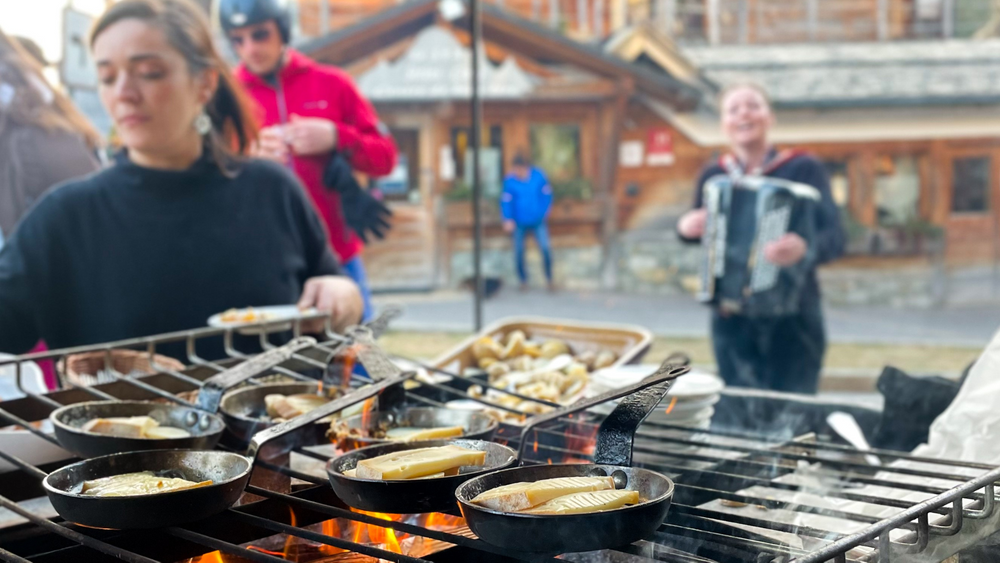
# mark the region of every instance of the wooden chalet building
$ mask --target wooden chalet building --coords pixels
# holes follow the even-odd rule
[[[578,42],[548,25],[516,15],[509,0],[505,9],[489,3],[484,9],[484,183],[487,196],[484,265],[487,275],[513,276],[509,238],[501,233],[496,203],[501,175],[518,151],[526,151],[549,173],[559,198],[551,218],[557,281],[566,287],[647,291],[680,290],[693,272],[692,252],[678,244],[672,230],[677,217],[689,206],[698,170],[725,149],[714,101],[726,83],[750,80],[770,90],[779,121],[773,136],[779,145],[804,147],[826,162],[851,241],[850,257],[824,272],[827,288],[857,270],[884,272],[887,296],[897,293],[900,267],[926,291],[940,265],[992,264],[1000,255],[1000,80],[1000,41],[951,40],[781,45],[679,44],[654,21],[622,27],[598,44]],[[469,39],[467,18],[443,20],[436,0],[407,0],[347,27],[303,43],[300,48],[318,60],[348,69],[393,132],[403,157],[395,174],[379,181],[396,214],[390,238],[368,246],[365,257],[376,289],[415,289],[459,285],[471,272],[471,209],[469,205]],[[843,294],[859,294],[854,277]]]
[[[568,286],[597,287],[612,253],[608,248],[619,228],[617,209],[620,140],[640,129],[651,133],[664,124],[643,100],[691,110],[702,98],[697,89],[668,75],[636,66],[494,7],[484,7],[483,26],[486,39],[481,87],[484,99],[483,155],[487,275],[501,275],[512,271],[509,239],[501,230],[498,207],[502,175],[518,152],[522,150],[547,170],[558,198],[549,223],[557,255],[557,275]],[[402,156],[395,174],[378,182],[395,211],[394,227],[386,241],[369,245],[365,257],[374,288],[413,289],[457,284],[471,274],[470,136],[470,50],[467,18],[446,22],[439,13],[437,0],[414,0],[382,12],[351,27],[300,45],[312,58],[348,69],[394,135]],[[672,165],[674,157],[667,138],[660,161],[663,169]]]

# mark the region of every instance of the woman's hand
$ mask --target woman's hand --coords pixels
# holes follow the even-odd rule
[[[707,219],[707,209],[701,208],[689,211],[682,216],[678,223],[678,231],[684,238],[691,239],[697,239],[703,237],[705,226]]]
[[[338,139],[338,131],[335,123],[326,119],[307,117],[302,117],[293,114],[286,128],[287,141],[296,155],[311,155],[322,154],[331,152],[336,148]]]
[[[360,323],[362,319],[364,306],[359,288],[351,279],[341,276],[321,276],[308,279],[305,284],[298,306],[301,311],[313,307],[320,312],[330,314],[333,327],[335,331],[342,332],[346,327]],[[303,331],[311,333],[321,332],[324,327],[324,318],[303,323]]]
[[[790,266],[799,262],[805,255],[807,249],[807,245],[804,239],[800,236],[794,233],[787,233],[780,238],[768,244],[764,249],[764,255],[767,260],[779,266],[784,267]]]

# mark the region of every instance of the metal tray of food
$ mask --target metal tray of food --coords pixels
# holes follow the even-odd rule
[[[433,365],[439,369],[457,372],[476,365],[472,347],[482,337],[492,337],[497,340],[514,331],[519,330],[525,333],[530,340],[562,340],[568,345],[571,351],[578,354],[583,352],[609,350],[618,356],[611,366],[617,366],[638,363],[649,349],[652,343],[653,336],[651,332],[640,326],[627,324],[599,323],[541,317],[508,317],[496,321],[434,360]]]

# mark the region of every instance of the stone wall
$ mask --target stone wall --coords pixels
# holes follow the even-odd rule
[[[600,290],[601,268],[603,257],[602,249],[597,246],[578,248],[554,248],[553,253],[553,276],[558,287],[570,290]],[[501,277],[506,287],[517,287],[518,281],[512,248],[508,245],[486,244],[482,250],[482,270],[485,277]],[[459,250],[452,253],[450,260],[451,271],[450,282],[453,287],[460,285],[465,280],[472,277],[472,250]],[[530,241],[526,250],[525,260],[530,285],[534,287],[544,287],[545,281],[541,253]]]

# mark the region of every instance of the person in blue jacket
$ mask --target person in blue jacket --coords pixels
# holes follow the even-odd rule
[[[524,263],[525,236],[529,233],[533,235],[543,256],[546,279],[549,290],[553,289],[551,246],[546,222],[553,200],[553,192],[548,180],[541,170],[531,165],[523,153],[518,153],[514,159],[510,173],[505,177],[501,199],[501,210],[505,232],[513,234],[517,270],[522,290],[527,288],[527,275]]]

